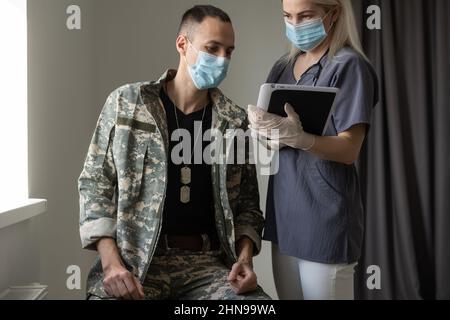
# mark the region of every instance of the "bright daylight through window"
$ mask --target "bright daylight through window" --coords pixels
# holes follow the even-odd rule
[[[27,35],[26,0],[0,0],[0,37],[1,41],[0,60],[0,87],[2,92],[1,96],[0,113],[0,211],[17,205],[28,199],[27,129]]]

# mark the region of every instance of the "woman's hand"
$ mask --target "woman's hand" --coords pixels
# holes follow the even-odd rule
[[[358,159],[367,130],[367,125],[363,123],[355,125],[335,136],[326,136],[320,137],[305,133],[298,115],[288,103],[284,108],[289,117],[284,118],[279,116],[268,113],[254,106],[249,106],[248,111],[251,131],[253,135],[262,136],[271,139],[266,142],[269,149],[277,150],[278,145],[281,147],[285,145],[298,149],[304,150],[314,154],[325,160],[332,161],[348,165],[352,165]],[[272,130],[278,130],[279,139],[276,138],[276,131]]]
[[[297,149],[308,151],[314,146],[315,140],[315,136],[305,132],[299,117],[290,104],[285,104],[285,110],[288,117],[282,117],[268,113],[261,109],[255,106],[249,105],[248,110],[248,115],[250,123],[250,128],[255,135],[264,137],[268,139],[267,143],[270,149],[278,149],[284,146],[288,146]]]

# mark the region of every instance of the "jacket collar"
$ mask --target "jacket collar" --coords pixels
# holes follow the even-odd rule
[[[246,111],[239,107],[235,104],[221,92],[218,88],[214,88],[209,90],[210,95],[213,103],[213,109],[217,112],[219,117],[227,121],[231,124],[236,127],[241,127],[245,121],[247,117]],[[143,92],[149,94],[159,97],[160,90],[164,83],[172,80],[175,78],[177,71],[172,69],[168,69],[157,81],[151,82],[145,85]]]

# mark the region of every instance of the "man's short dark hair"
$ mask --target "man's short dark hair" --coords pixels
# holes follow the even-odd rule
[[[200,24],[208,17],[216,18],[222,21],[222,22],[231,23],[231,20],[227,13],[220,9],[214,6],[210,5],[196,5],[185,12],[182,17],[178,32],[178,34],[186,33],[190,39],[193,35],[195,25]]]

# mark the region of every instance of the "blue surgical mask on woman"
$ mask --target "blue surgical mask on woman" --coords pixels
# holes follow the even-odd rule
[[[294,46],[303,51],[309,51],[315,48],[327,37],[327,33],[325,29],[323,21],[326,17],[323,17],[295,25],[293,25],[286,20],[285,22],[286,26],[286,35],[288,39],[292,42]]]
[[[214,88],[218,87],[225,78],[226,77],[230,61],[230,60],[224,57],[220,57],[201,51],[197,50],[188,39],[188,41],[191,46],[197,53],[197,59],[195,64],[190,65],[186,62],[188,65],[188,70],[191,77],[193,81],[195,86],[200,90]]]

